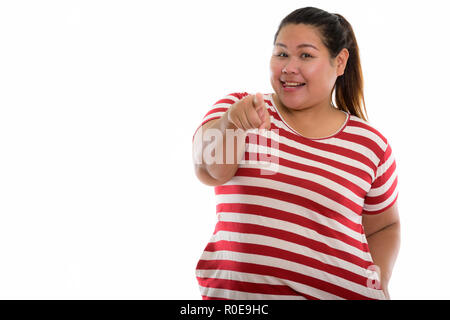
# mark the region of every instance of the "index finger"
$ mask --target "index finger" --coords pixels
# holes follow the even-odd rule
[[[256,93],[253,98],[253,104],[255,108],[255,109],[259,109],[259,108],[263,107],[264,102],[263,97],[264,96],[260,93]]]

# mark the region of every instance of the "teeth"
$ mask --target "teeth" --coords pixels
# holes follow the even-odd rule
[[[302,85],[302,83],[290,82],[285,82],[284,84],[287,86],[297,86]]]

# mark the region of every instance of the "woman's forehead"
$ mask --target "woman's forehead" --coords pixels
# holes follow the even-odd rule
[[[321,39],[320,31],[315,27],[310,25],[300,24],[289,24],[281,28],[278,34],[275,45],[283,45],[289,47],[293,46],[297,47],[303,44],[309,44],[319,49],[324,46]]]

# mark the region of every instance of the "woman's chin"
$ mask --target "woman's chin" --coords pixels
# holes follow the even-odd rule
[[[297,97],[287,97],[283,95],[277,95],[278,97],[278,101],[285,107],[289,109],[299,110],[303,109],[304,102],[303,101],[304,99]]]

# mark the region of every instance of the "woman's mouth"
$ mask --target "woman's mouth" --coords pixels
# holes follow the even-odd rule
[[[306,84],[307,83],[299,82],[294,82],[282,81],[280,80],[284,90],[290,92],[290,91],[294,91],[299,89],[305,86]]]

